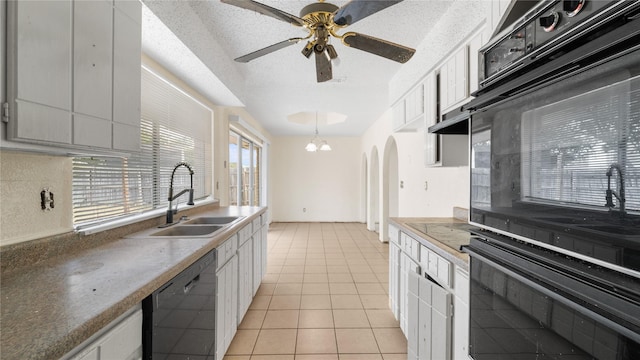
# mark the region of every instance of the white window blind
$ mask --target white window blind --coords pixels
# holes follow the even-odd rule
[[[212,111],[208,108],[148,69],[142,68],[141,104],[141,150],[127,158],[99,157],[74,157],[73,162],[73,213],[75,227],[102,222],[167,206],[167,199],[171,173],[176,164],[183,161],[190,164],[195,173],[193,177],[194,195],[196,199],[211,195],[212,161]],[[190,186],[190,177],[187,168],[179,167],[175,174],[173,185],[175,193]],[[187,197],[177,200],[185,202]]]
[[[609,186],[606,174],[612,164],[619,164],[623,171],[627,210],[640,210],[640,77],[635,77],[582,95],[524,113],[522,121],[523,161],[522,174],[523,184],[523,195],[530,198],[601,207],[605,207],[605,192]],[[610,185],[612,190],[620,192],[620,178],[614,169]],[[619,201],[615,200],[616,206],[619,207]]]

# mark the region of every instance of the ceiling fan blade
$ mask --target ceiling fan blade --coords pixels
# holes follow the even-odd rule
[[[261,14],[266,15],[297,26],[305,26],[305,21],[298,17],[280,10],[258,2],[251,0],[221,0],[221,2],[257,12]]]
[[[369,36],[353,32],[343,34],[342,41],[345,45],[374,54],[375,54],[400,63],[405,63],[412,57],[416,50],[384,40]]]
[[[383,0],[352,0],[337,10],[334,16],[334,23],[340,26],[347,26],[397,3],[402,2],[402,0],[389,1]]]
[[[315,52],[316,62],[316,66],[317,82],[324,82],[332,79],[332,65],[329,56],[325,50],[321,52]]]
[[[276,51],[287,47],[297,43],[304,39],[300,38],[293,38],[274,44],[264,48],[234,59],[237,62],[247,63],[247,62]]]

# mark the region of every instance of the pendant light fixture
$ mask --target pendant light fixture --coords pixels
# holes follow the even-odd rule
[[[318,130],[318,113],[316,110],[315,117],[315,135],[307,145],[306,144],[305,150],[309,152],[316,152],[317,150],[324,151],[330,151],[332,150],[330,146],[326,140],[319,139]]]

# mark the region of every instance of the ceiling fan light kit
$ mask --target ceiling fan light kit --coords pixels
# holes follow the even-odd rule
[[[310,39],[302,50],[302,54],[308,58],[315,52],[316,58],[316,73],[318,83],[333,79],[331,60],[337,59],[338,55],[337,50],[329,43],[331,36],[339,39],[344,45],[380,56],[401,63],[406,63],[415,53],[414,49],[370,36],[349,31],[341,36],[335,32],[386,8],[402,1],[402,0],[385,1],[381,0],[353,0],[341,7],[322,1],[306,5],[300,12],[300,17],[252,0],[221,0],[221,2],[257,12],[291,24],[295,26],[302,27],[308,31],[307,36],[302,38],[292,38],[266,47],[235,59],[238,62],[247,62],[305,40]]]

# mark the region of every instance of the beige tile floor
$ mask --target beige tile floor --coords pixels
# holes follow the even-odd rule
[[[379,242],[377,234],[367,231],[365,225],[356,223],[275,223],[270,225],[268,236],[268,268],[267,273],[223,360],[406,360],[407,342],[388,306],[388,245]]]

